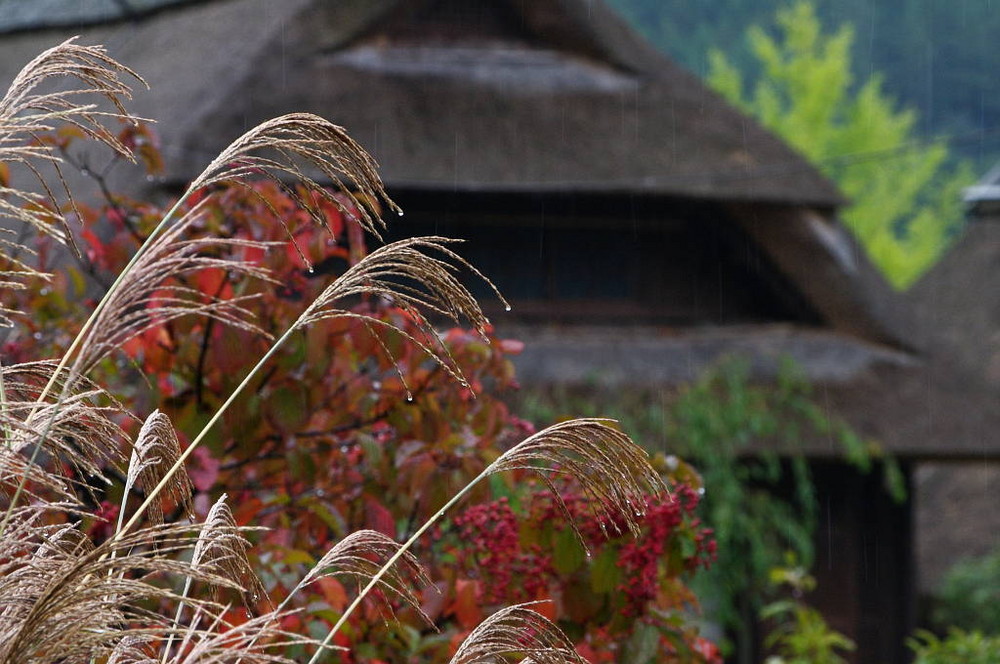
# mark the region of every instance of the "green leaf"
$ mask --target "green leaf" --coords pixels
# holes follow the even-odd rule
[[[632,664],[651,664],[657,661],[659,646],[659,631],[652,625],[641,624],[637,626],[635,630],[625,644],[622,661]]]
[[[286,549],[282,551],[282,561],[289,565],[301,564],[312,565],[316,562],[315,558],[307,552],[299,549]]]
[[[382,461],[384,456],[382,447],[372,436],[363,433],[359,433],[356,438],[364,454],[366,460],[370,467],[377,468],[381,467]]]
[[[553,566],[558,573],[568,575],[576,571],[584,562],[586,555],[572,530],[566,529],[556,533],[554,540]]]
[[[293,389],[278,389],[270,396],[268,406],[275,424],[282,429],[288,431],[295,431],[301,428],[308,421],[309,415],[304,391]]]
[[[608,548],[594,558],[591,568],[591,587],[594,592],[600,594],[606,594],[615,591],[621,583],[621,568],[617,566],[618,553],[615,549]]]

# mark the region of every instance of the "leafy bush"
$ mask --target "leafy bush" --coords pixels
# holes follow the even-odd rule
[[[468,267],[442,237],[406,240],[366,251],[364,233],[378,237],[380,200],[391,208],[369,157],[337,127],[316,116],[293,113],[256,127],[225,149],[167,210],[110,194],[101,211],[8,186],[14,175],[3,167],[3,213],[20,228],[4,242],[2,315],[11,325],[0,372],[0,498],[4,512],[0,548],[0,662],[184,661],[251,662],[317,661],[332,647],[350,647],[342,661],[413,661],[453,654],[453,663],[528,657],[535,662],[583,662],[578,650],[628,661],[715,660],[712,645],[697,638],[684,610],[697,604],[679,576],[712,556],[709,535],[690,517],[693,493],[680,485],[671,497],[641,450],[607,420],[570,420],[536,433],[489,393],[514,381],[505,355],[518,345],[493,338],[484,315],[455,274]],[[75,140],[91,137],[153,170],[161,167],[153,134],[124,112],[127,70],[97,49],[69,41],[33,60],[0,105],[0,160],[40,177],[33,160],[58,170],[74,160]],[[579,578],[592,580],[592,596],[603,605],[586,619],[592,628],[622,606],[642,620],[618,621],[596,637],[580,632],[575,646],[550,619],[569,625]],[[526,600],[555,599],[494,610],[505,598],[503,579],[537,578]],[[506,537],[505,559],[484,557],[471,534],[487,526]],[[470,321],[477,330],[437,333],[423,312]],[[468,495],[498,501],[445,522],[443,517]],[[74,79],[80,86],[63,93],[38,93],[36,86],[53,77]],[[345,179],[358,189],[327,190],[306,174],[318,171],[336,185]],[[91,90],[114,104],[108,113],[79,101]],[[514,526],[504,505],[545,529]],[[575,535],[597,554],[590,560],[576,548]],[[52,265],[69,260],[77,267],[49,275]],[[611,540],[600,550],[588,540],[596,533]],[[412,549],[438,562],[421,568]],[[444,632],[419,621],[434,616]],[[81,303],[91,316],[77,324]],[[378,620],[387,610],[399,621]]]
[[[968,558],[957,563],[946,573],[935,602],[934,622],[942,627],[954,626],[966,630],[977,630],[989,634],[1000,634],[1000,548],[979,558]]]
[[[789,555],[787,567],[775,568],[771,573],[772,585],[778,588],[787,586],[792,596],[768,604],[761,610],[761,618],[776,624],[765,640],[765,646],[776,654],[766,659],[766,664],[842,664],[847,661],[840,652],[855,650],[854,642],[842,634],[830,628],[821,614],[805,602],[804,595],[815,588],[815,580],[804,568],[797,566],[794,555]]]
[[[464,607],[467,615],[458,614],[459,623],[477,621],[483,605],[487,607],[511,601],[528,601],[554,595],[553,615],[591,662],[628,662],[638,664],[712,660],[719,652],[699,635],[689,616],[699,606],[696,597],[683,583],[683,576],[709,564],[715,553],[715,543],[692,515],[699,501],[698,491],[674,478],[673,494],[647,500],[647,513],[640,538],[625,537],[622,527],[592,514],[584,495],[573,485],[561,487],[562,506],[541,485],[519,499],[516,494],[470,508],[453,520],[452,529],[439,534],[460,585],[480,600]],[[577,543],[580,539],[588,543],[584,549]],[[571,519],[563,520],[564,507]]]
[[[914,664],[994,664],[1000,661],[1000,636],[985,636],[979,631],[966,632],[956,628],[951,628],[946,638],[942,639],[929,631],[919,631],[915,637],[908,640],[908,644],[915,654]]]
[[[524,397],[521,410],[537,421],[553,421],[568,412],[593,413],[607,406],[612,414],[651,445],[668,446],[696,466],[707,489],[698,510],[707,527],[711,527],[718,544],[718,557],[712,568],[691,581],[712,619],[731,630],[745,657],[750,656],[752,622],[769,594],[771,570],[784,566],[788,550],[808,569],[812,563],[817,507],[814,486],[801,444],[806,436],[821,434],[836,442],[849,462],[866,472],[878,458],[883,462],[886,490],[900,500],[906,494],[898,466],[874,444],[857,436],[849,427],[834,418],[814,399],[810,386],[792,364],[783,365],[775,384],[753,384],[746,362],[731,357],[672,394],[658,393],[635,394],[627,402],[604,394],[556,390]],[[657,463],[676,463],[672,457],[661,457]]]

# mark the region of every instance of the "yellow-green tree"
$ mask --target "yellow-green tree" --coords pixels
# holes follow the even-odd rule
[[[710,52],[709,84],[740,109],[752,115],[810,159],[838,184],[851,203],[842,216],[872,258],[895,288],[905,289],[938,260],[963,221],[960,189],[972,181],[970,165],[947,166],[948,148],[943,142],[922,142],[913,135],[917,115],[911,110],[898,110],[882,90],[882,78],[876,73],[856,87],[851,72],[851,51],[854,34],[850,25],[841,25],[833,34],[824,34],[811,2],[802,0],[776,13],[777,38],[758,26],[749,27],[747,34],[751,50],[760,66],[760,73],[752,85],[721,51]]]

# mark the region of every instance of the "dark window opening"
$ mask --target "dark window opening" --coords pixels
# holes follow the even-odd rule
[[[651,209],[633,210],[619,204],[604,208],[579,199],[546,200],[542,197],[430,194],[396,196],[406,211],[405,217],[391,219],[388,239],[435,234],[465,239],[456,250],[491,279],[514,306],[511,317],[522,322],[653,323],[687,325],[723,325],[747,323],[786,322],[813,325],[822,321],[749,239],[719,211],[705,206],[663,203]],[[487,286],[469,281],[474,293],[490,306],[490,294]]]

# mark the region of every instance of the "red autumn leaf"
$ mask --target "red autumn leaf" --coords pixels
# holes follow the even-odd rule
[[[260,498],[254,497],[243,497],[238,500],[233,501],[234,508],[233,513],[234,519],[238,525],[246,525],[252,523],[256,523],[258,515],[264,507],[264,503]]]
[[[189,475],[193,484],[198,491],[207,492],[213,487],[219,476],[220,462],[216,459],[203,447],[198,447],[193,452],[191,456],[191,462],[188,468]]]
[[[410,477],[409,487],[412,495],[419,496],[428,485],[432,477],[437,473],[439,469],[438,465],[430,455],[426,454],[421,454],[416,456],[409,461],[401,474],[409,473]]]
[[[521,353],[525,346],[524,342],[512,339],[505,339],[500,341],[500,346],[504,353],[512,355],[516,355]]]
[[[335,633],[333,641],[334,645],[344,649],[344,650],[349,651],[352,645],[352,643],[349,636],[342,631]]]
[[[287,632],[292,633],[301,631],[303,622],[301,616],[297,614],[290,615],[285,615],[281,620],[281,628]]]
[[[266,255],[266,250],[258,246],[247,246],[245,247],[241,247],[241,252],[242,254],[241,259],[247,263],[258,264],[262,263]]]
[[[421,601],[420,608],[432,621],[436,621],[444,609],[445,600],[447,599],[447,595],[440,585],[425,587],[421,592]]]
[[[333,609],[338,612],[342,612],[348,604],[348,597],[346,591],[343,586],[337,579],[330,577],[321,577],[314,582],[319,588],[327,604]]]
[[[107,271],[110,267],[107,260],[107,252],[104,244],[90,228],[85,228],[81,234],[86,243],[86,254],[89,261],[100,269]]]
[[[249,618],[247,611],[241,608],[234,608],[225,611],[220,622],[223,631],[226,631],[226,626],[233,628],[237,627],[247,622]]]
[[[461,627],[468,630],[477,626],[483,619],[482,613],[478,597],[479,593],[479,585],[478,581],[462,579],[457,579],[455,590],[455,599],[447,609],[447,613],[454,614]]]
[[[187,204],[192,207],[196,205],[204,199],[208,195],[206,191],[202,189],[198,189],[189,196],[186,200]]]
[[[532,605],[531,609],[553,622],[559,618],[555,602],[551,601],[546,601],[550,599],[544,591],[540,591],[539,596],[534,599],[539,602]]]
[[[391,512],[381,503],[376,499],[370,495],[365,497],[366,526],[390,537],[396,537],[396,528],[395,521]]]
[[[125,211],[117,207],[109,207],[105,212],[105,216],[108,221],[111,222],[114,227],[119,230],[123,228],[126,217]]]
[[[227,273],[224,269],[217,267],[210,267],[199,270],[194,277],[197,288],[202,292],[209,296],[216,297],[222,299],[228,299],[232,297],[233,291],[231,284],[227,281]]]

